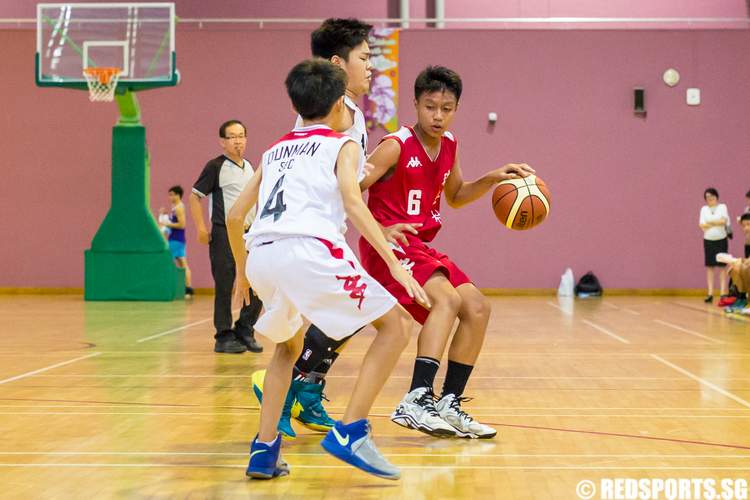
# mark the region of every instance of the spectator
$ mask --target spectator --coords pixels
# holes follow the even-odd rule
[[[710,304],[713,300],[715,268],[720,268],[720,293],[722,298],[727,294],[727,276],[725,264],[716,261],[716,254],[728,252],[728,235],[727,231],[730,221],[728,210],[725,204],[719,203],[719,194],[715,188],[707,188],[704,192],[705,205],[701,208],[699,224],[704,233],[704,252],[708,292],[705,302]]]
[[[745,258],[750,258],[750,231],[744,231],[744,227],[743,220],[750,220],[743,217],[747,214],[750,214],[750,191],[748,191],[745,196],[746,198],[746,206],[744,211],[742,215],[737,218],[737,222],[741,224],[745,235],[744,242],[745,242],[744,249],[744,254]]]

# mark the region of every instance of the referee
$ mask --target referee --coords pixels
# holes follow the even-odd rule
[[[208,162],[193,187],[189,201],[198,241],[209,246],[212,275],[215,283],[214,324],[216,330],[214,352],[222,353],[262,352],[262,347],[254,337],[254,326],[262,307],[260,299],[250,291],[251,303],[243,305],[233,329],[231,304],[235,275],[235,265],[228,239],[226,227],[226,215],[254,173],[252,166],[244,157],[247,139],[245,126],[239,120],[231,120],[222,124],[219,130],[220,144],[224,153]],[[211,233],[206,230],[201,202],[206,197],[209,201],[209,216],[211,220]],[[248,228],[256,213],[252,210],[245,221]]]

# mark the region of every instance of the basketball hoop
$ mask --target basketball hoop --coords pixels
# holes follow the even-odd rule
[[[107,102],[113,100],[120,74],[122,70],[116,67],[88,67],[83,69],[83,74],[86,79],[89,90],[89,97],[91,102]]]

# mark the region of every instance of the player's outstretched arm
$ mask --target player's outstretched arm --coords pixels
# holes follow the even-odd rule
[[[250,286],[246,276],[245,270],[247,255],[243,237],[245,219],[248,213],[257,202],[260,184],[262,177],[262,168],[259,167],[255,172],[230,210],[226,218],[228,237],[235,263],[236,269],[235,292],[235,301],[240,306],[243,299],[245,304],[250,304],[249,290]]]
[[[468,182],[464,181],[460,165],[460,161],[457,154],[454,165],[446,182],[444,190],[447,203],[454,208],[459,208],[472,202],[480,198],[496,184],[504,180],[526,177],[535,173],[535,170],[526,164],[517,164],[511,163],[489,172],[473,182]]]
[[[429,308],[430,304],[426,294],[419,284],[405,271],[391,250],[378,224],[363,201],[359,185],[357,181],[357,169],[359,157],[359,151],[356,143],[349,141],[341,148],[337,160],[336,170],[339,187],[346,212],[349,218],[360,233],[373,247],[387,264],[392,275],[405,289],[410,297]]]
[[[360,187],[362,191],[367,189],[390,172],[396,167],[401,151],[401,146],[399,142],[393,139],[381,142],[368,158],[366,169],[367,175],[360,183]],[[388,227],[384,227],[378,224],[388,242],[409,246],[409,243],[404,233],[408,232],[417,235],[417,228],[423,224],[414,224],[401,223]]]
[[[364,179],[360,182],[360,187],[363,192],[384,176],[397,165],[401,150],[401,147],[398,141],[390,139],[379,144],[367,159],[369,166],[366,170],[367,174]]]

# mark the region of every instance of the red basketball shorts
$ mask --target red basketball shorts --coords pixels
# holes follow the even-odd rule
[[[390,244],[395,256],[400,260],[401,264],[415,279],[422,287],[431,276],[437,272],[444,274],[454,288],[472,281],[448,256],[430,247],[424,242],[416,238],[407,236],[409,242],[409,246]],[[429,311],[407,295],[406,291],[391,275],[386,264],[373,248],[364,238],[360,238],[359,245],[361,263],[367,272],[397,299],[400,304],[408,311],[415,320],[422,324],[426,321]]]

